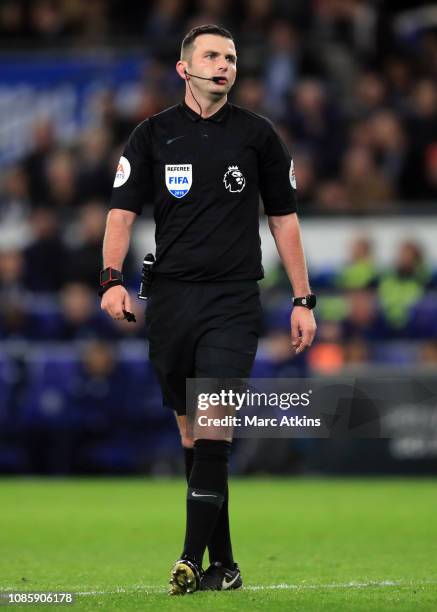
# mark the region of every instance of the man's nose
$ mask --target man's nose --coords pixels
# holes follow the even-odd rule
[[[216,65],[216,69],[221,72],[227,72],[228,68],[228,66],[226,61],[223,57],[223,59],[219,59]]]

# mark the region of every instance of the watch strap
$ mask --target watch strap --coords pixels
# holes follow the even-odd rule
[[[301,306],[311,310],[316,306],[316,301],[317,303],[316,296],[313,294],[308,294],[308,295],[301,297],[295,297],[293,300],[293,306]]]
[[[124,281],[122,272],[112,267],[108,267],[100,272],[100,287],[98,293],[100,297],[110,288],[119,285],[123,285]]]

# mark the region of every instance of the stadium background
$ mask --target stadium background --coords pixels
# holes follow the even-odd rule
[[[138,323],[112,322],[100,311],[96,291],[106,211],[116,164],[127,136],[138,122],[183,98],[183,85],[173,71],[182,35],[195,24],[218,23],[232,30],[237,41],[239,78],[230,100],[272,118],[295,159],[301,221],[313,288],[319,296],[318,337],[312,348],[297,360],[289,358],[289,288],[262,217],[263,254],[266,277],[261,286],[265,311],[264,332],[253,373],[255,377],[355,375],[432,376],[437,363],[437,251],[435,210],[437,194],[437,14],[432,3],[343,0],[242,0],[161,0],[156,2],[87,0],[4,0],[0,6],[0,325],[0,472],[6,474],[182,474],[182,460],[173,416],[161,408],[160,393],[146,357],[142,304],[135,300]],[[421,424],[411,405],[409,427],[394,440],[237,441],[231,467],[234,474],[435,473],[437,469],[437,437]],[[139,218],[124,272],[135,295],[143,253],[154,245],[151,210]]]

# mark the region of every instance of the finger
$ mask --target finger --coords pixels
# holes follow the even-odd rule
[[[295,350],[295,354],[298,355],[302,353],[305,349],[306,347],[302,341],[301,343]]]
[[[109,307],[108,311],[109,315],[115,320],[119,320],[124,318],[124,316],[123,309],[121,304],[113,305],[113,304]]]
[[[314,335],[312,332],[312,330],[308,328],[309,329],[304,329],[302,332],[302,336],[301,343],[297,351],[295,352],[298,354],[302,353],[305,349],[310,347],[311,346]]]
[[[292,322],[291,327],[291,341],[292,345],[294,348],[298,347],[301,341],[298,324],[294,322]]]
[[[314,341],[316,332],[316,327],[312,327],[310,330],[309,334],[310,338],[309,346],[311,346]]]

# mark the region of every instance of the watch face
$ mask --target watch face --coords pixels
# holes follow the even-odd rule
[[[295,298],[295,300],[294,304],[298,306],[302,306],[307,308],[308,309],[312,310],[316,305],[316,297],[313,293],[308,295],[300,298]]]

